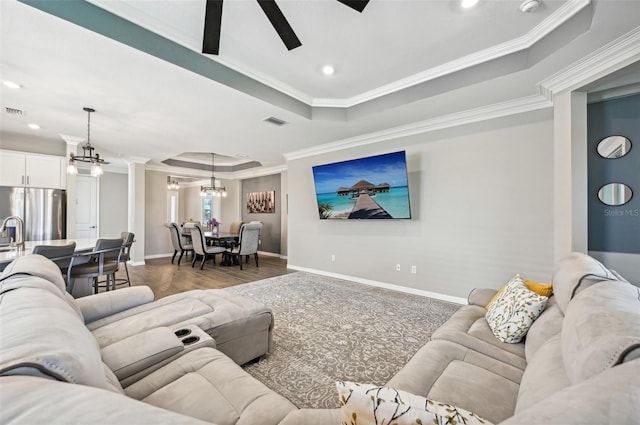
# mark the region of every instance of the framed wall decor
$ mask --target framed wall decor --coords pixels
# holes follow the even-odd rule
[[[275,213],[275,191],[265,191],[263,192],[257,192],[247,193],[247,213]]]

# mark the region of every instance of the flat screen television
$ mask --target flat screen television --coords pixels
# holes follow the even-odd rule
[[[317,204],[320,219],[410,219],[411,215],[405,151],[396,152],[334,163],[313,166],[313,174]]]

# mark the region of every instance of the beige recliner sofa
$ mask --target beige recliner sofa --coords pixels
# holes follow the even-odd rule
[[[56,265],[42,256],[34,255],[17,259],[0,276],[0,422],[37,424],[66,423],[196,423],[200,420],[221,425],[277,424],[296,407],[290,402],[247,374],[236,362],[216,348],[219,342],[209,335],[222,335],[225,347],[239,360],[266,353],[272,323],[269,310],[251,301],[207,291],[198,291],[153,303],[145,290],[138,288],[125,289],[75,300],[66,292],[64,281]],[[261,347],[257,352],[249,340]],[[253,314],[261,319],[252,322]],[[246,348],[250,354],[240,353]]]
[[[560,425],[611,424],[640,424],[640,289],[604,267],[601,263],[585,254],[574,253],[556,264],[552,280],[554,294],[549,300],[545,309],[533,324],[523,342],[514,344],[500,342],[493,334],[485,318],[486,306],[497,290],[478,289],[471,292],[467,305],[460,308],[386,385],[390,387],[466,409],[495,424],[556,424]],[[340,422],[340,409],[302,409],[288,415],[281,425],[334,425]]]

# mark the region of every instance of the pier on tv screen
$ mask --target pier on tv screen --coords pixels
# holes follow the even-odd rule
[[[397,152],[334,163],[314,166],[313,173],[318,210],[320,219],[411,219],[405,151]]]

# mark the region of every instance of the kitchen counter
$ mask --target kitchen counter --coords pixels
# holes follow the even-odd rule
[[[21,251],[12,250],[8,250],[8,247],[4,248],[0,251],[0,271],[2,270],[15,258],[30,254],[35,246],[40,245],[64,245],[76,241],[76,252],[92,250],[95,246],[97,239],[88,239],[63,239],[39,241],[29,241],[25,242],[25,249]]]

